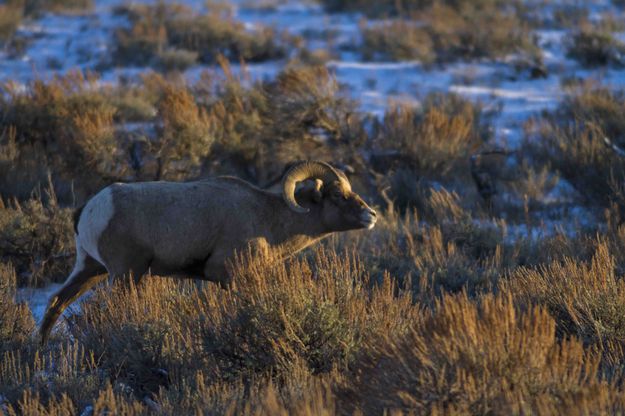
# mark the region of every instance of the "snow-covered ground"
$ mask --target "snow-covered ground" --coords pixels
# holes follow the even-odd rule
[[[41,322],[46,309],[49,298],[62,286],[59,284],[51,284],[43,288],[33,288],[27,287],[18,289],[17,300],[18,302],[27,301],[30,307],[34,317],[37,323]]]
[[[356,14],[328,14],[316,3],[305,0],[293,0],[279,3],[274,7],[261,7],[264,3],[234,0],[232,9],[235,18],[248,26],[267,25],[305,37],[308,49],[326,48],[331,50],[339,57],[326,65],[335,72],[338,80],[348,88],[350,94],[361,102],[363,111],[381,115],[391,102],[418,104],[420,98],[432,91],[451,91],[488,104],[501,106],[501,114],[496,123],[496,139],[510,147],[517,147],[521,125],[530,116],[546,109],[552,109],[562,97],[561,79],[594,78],[617,87],[625,86],[623,70],[586,70],[565,56],[563,45],[567,32],[563,30],[538,30],[537,34],[549,77],[542,79],[530,79],[528,74],[514,72],[513,66],[506,62],[480,62],[462,63],[427,69],[418,62],[363,62],[357,54],[342,47],[356,44],[360,41],[359,22],[363,16]],[[37,78],[47,78],[74,68],[93,70],[112,53],[114,29],[127,24],[124,17],[114,15],[113,8],[125,2],[121,0],[96,0],[94,11],[84,14],[50,15],[21,25],[17,34],[30,39],[24,54],[16,57],[0,52],[0,80],[17,80],[24,82]],[[272,78],[284,65],[284,60],[245,66],[253,79]],[[132,77],[148,68],[112,68],[100,70],[103,81],[116,82],[121,76]],[[596,1],[587,2],[592,17],[608,12],[618,15],[608,1]],[[187,76],[192,79],[207,67],[198,65],[187,70]],[[200,11],[204,10],[204,1],[192,0],[183,2]],[[331,46],[323,33],[331,33]]]
[[[586,70],[566,57],[564,46],[568,32],[564,30],[546,28],[536,32],[547,72],[547,78],[532,79],[526,72],[516,72],[511,62],[518,57],[510,57],[499,62],[485,61],[456,63],[440,67],[426,68],[418,62],[364,62],[358,54],[346,47],[360,42],[359,23],[363,16],[356,14],[328,14],[312,0],[279,1],[277,6],[261,7],[265,2],[233,0],[233,15],[248,26],[267,25],[304,37],[307,47],[312,50],[320,48],[331,50],[335,58],[326,64],[347,92],[361,103],[361,110],[379,116],[393,103],[418,104],[431,91],[452,92],[483,102],[488,108],[501,108],[494,121],[495,130],[494,139],[496,144],[512,149],[520,146],[524,122],[544,110],[554,109],[563,96],[562,79],[595,79],[615,88],[625,87],[625,71],[612,69]],[[10,56],[7,51],[0,51],[0,81],[10,80],[25,83],[37,78],[47,79],[71,69],[94,70],[112,53],[114,29],[128,24],[125,18],[112,13],[116,5],[124,4],[124,0],[95,0],[95,10],[82,14],[49,14],[35,21],[24,22],[19,28],[18,35],[29,39],[25,52],[18,56]],[[246,65],[251,79],[270,79],[284,66],[285,60]],[[19,292],[23,299],[28,299],[38,320],[49,295],[55,288],[46,288],[45,291],[25,290]],[[122,76],[130,79],[148,68],[111,68],[100,70],[103,82],[116,83]],[[624,15],[606,0],[583,2],[589,9],[591,18],[596,19],[602,14],[611,13],[617,18]],[[197,65],[184,72],[189,79],[197,79],[206,66]],[[182,1],[201,12],[205,8],[203,0]],[[533,235],[534,231],[519,229],[509,229],[511,235]],[[239,65],[233,65],[233,72],[241,71]]]

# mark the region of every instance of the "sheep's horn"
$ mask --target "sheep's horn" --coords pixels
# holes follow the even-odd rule
[[[282,181],[283,197],[289,208],[298,213],[305,213],[310,210],[303,207],[298,204],[295,198],[295,190],[297,183],[310,179],[319,179],[324,183],[335,181],[342,181],[344,180],[338,172],[333,167],[326,163],[314,161],[305,161],[294,164],[285,174]]]

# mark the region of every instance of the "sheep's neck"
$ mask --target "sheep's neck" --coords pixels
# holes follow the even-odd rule
[[[292,211],[285,206],[280,211],[280,213],[276,212],[274,218],[278,219],[272,238],[272,246],[279,256],[283,257],[287,257],[300,251],[330,234],[322,224],[320,219],[314,218],[319,215],[314,211],[308,214],[299,214]]]

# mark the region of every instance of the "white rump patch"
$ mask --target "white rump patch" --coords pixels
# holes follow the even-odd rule
[[[64,288],[71,283],[79,273],[83,271],[85,267],[85,260],[87,255],[86,251],[82,248],[81,243],[78,236],[75,237],[76,245],[76,259],[74,267],[71,273],[66,280],[63,285]]]
[[[113,198],[111,187],[107,187],[91,199],[87,203],[82,212],[77,227],[78,231],[77,242],[77,246],[80,245],[86,252],[90,256],[102,264],[104,263],[98,251],[98,242],[102,233],[105,230],[114,214]]]

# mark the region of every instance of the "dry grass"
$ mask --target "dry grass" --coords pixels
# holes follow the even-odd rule
[[[432,64],[437,58],[432,39],[427,32],[421,27],[413,22],[400,20],[387,23],[370,26],[361,27],[363,39],[362,49],[364,59],[369,60],[383,60],[387,59],[400,60],[418,60],[425,64]]]
[[[0,5],[0,45],[2,45],[11,38],[15,31],[19,25],[23,16],[23,9],[10,3]]]
[[[301,407],[324,408],[324,404],[304,398],[301,389],[330,388],[321,384],[324,379],[340,379],[339,373],[347,370],[365,346],[387,335],[402,333],[419,318],[419,309],[414,307],[409,293],[398,293],[388,277],[381,285],[371,288],[368,276],[357,258],[320,250],[312,260],[295,260],[288,265],[276,264],[272,259],[241,260],[235,268],[235,288],[229,292],[218,290],[212,285],[202,288],[152,276],[139,288],[118,285],[97,291],[67,323],[68,330],[76,342],[52,349],[49,356],[35,356],[31,365],[17,354],[4,355],[0,367],[0,393],[14,403],[25,402],[27,396],[36,404],[40,401],[51,407],[66,399],[65,405],[81,409],[94,401],[105,400],[112,407],[112,397],[101,399],[104,394],[124,397],[124,402],[136,405],[147,396],[164,408],[212,411],[243,409],[249,406],[283,406],[290,409]],[[277,389],[283,397],[270,393],[276,403],[260,399],[268,390]],[[255,380],[250,391],[244,384],[244,380]],[[329,391],[312,394],[316,399]],[[297,400],[291,402],[284,400],[289,396]],[[67,336],[56,334],[57,341]]]
[[[410,107],[399,106],[390,110],[386,113],[380,132],[380,145],[399,152],[407,159],[409,164],[419,175],[435,176],[445,176],[460,163],[467,160],[470,154],[481,144],[482,138],[479,134],[479,119],[476,120],[474,106],[468,102],[463,102],[460,106],[459,111],[448,111],[441,105],[434,105],[421,112]]]
[[[96,76],[72,73],[48,82],[35,81],[23,91],[9,82],[2,86],[6,94],[0,100],[0,114],[7,127],[0,131],[0,193],[27,200],[34,188],[46,182],[50,173],[60,199],[65,205],[79,205],[99,189],[115,180],[190,179],[209,173],[236,174],[261,185],[279,176],[286,164],[296,159],[313,158],[352,164],[353,147],[362,145],[367,138],[353,103],[344,97],[332,75],[323,67],[288,68],[274,81],[244,87],[247,79],[233,76],[226,60],[222,56],[221,61],[226,77],[214,76],[207,73],[193,86],[175,77],[145,74],[140,83],[115,87],[99,86]],[[140,122],[142,127],[131,131],[125,122]]]
[[[25,357],[14,350],[0,359],[0,389],[10,413],[20,408],[22,413],[47,411],[52,415],[105,409],[126,414],[164,413],[275,414],[342,414],[358,410],[366,414],[379,414],[384,410],[428,414],[432,412],[462,414],[504,413],[619,412],[623,409],[618,346],[618,320],[602,320],[620,316],[612,309],[621,303],[608,246],[600,244],[592,264],[556,263],[544,269],[518,269],[501,287],[502,294],[475,298],[466,294],[434,296],[430,306],[414,304],[410,292],[398,290],[388,275],[377,285],[369,279],[368,264],[352,254],[320,250],[307,259],[295,259],[286,265],[266,259],[240,259],[234,268],[235,286],[231,291],[219,290],[211,284],[199,286],[150,276],[138,287],[119,284],[98,290],[54,337],[50,351]],[[398,233],[397,227],[383,224],[381,234]],[[604,346],[601,351],[591,346],[600,340]],[[596,328],[610,328],[598,337]],[[411,252],[414,258],[428,256],[423,253]],[[75,341],[65,342],[67,331]],[[421,246],[434,246],[427,239]],[[367,253],[367,243],[358,250]],[[31,342],[27,336],[20,345]]]
[[[371,235],[357,237],[348,235],[339,240],[338,247],[357,249],[368,271],[377,279],[382,280],[387,272],[395,278],[400,286],[411,290],[415,299],[424,304],[430,305],[442,293],[465,290],[472,295],[490,291],[497,280],[507,267],[514,265],[515,259],[509,259],[504,244],[505,224],[480,225],[470,212],[460,207],[458,195],[444,191],[432,191],[419,215],[412,211],[401,214],[392,205],[380,219]],[[510,258],[514,250],[510,248]]]

